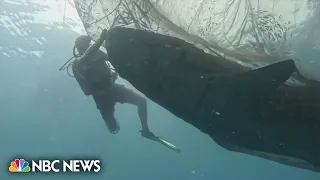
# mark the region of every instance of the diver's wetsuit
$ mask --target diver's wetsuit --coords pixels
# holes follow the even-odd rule
[[[114,118],[114,107],[117,102],[122,103],[127,103],[139,105],[143,104],[144,98],[122,85],[115,83],[116,76],[114,76],[110,68],[105,61],[108,61],[108,56],[102,51],[98,50],[91,58],[90,60],[80,65],[79,61],[77,58],[72,65],[72,68],[74,75],[85,95],[92,95],[99,110],[102,116],[106,123],[110,123],[110,119]],[[119,126],[114,124],[113,126]]]
[[[116,103],[118,102],[122,104],[124,103],[137,104],[140,100],[141,98],[137,96],[138,95],[131,90],[122,85],[118,84],[114,84],[107,92],[107,93],[100,95],[92,95],[95,102],[97,106],[97,109],[99,109],[103,119],[107,119],[112,117],[114,114],[115,108],[114,108]]]

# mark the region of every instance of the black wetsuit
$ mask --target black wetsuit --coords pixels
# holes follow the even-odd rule
[[[85,95],[92,95],[99,110],[102,116],[105,120],[114,116],[114,107],[117,102],[121,103],[125,103],[136,104],[139,100],[139,96],[131,90],[120,84],[116,84],[110,68],[105,61],[108,61],[108,56],[103,52],[99,50],[92,58],[95,58],[84,62],[83,67],[79,67],[79,60],[75,60],[73,64],[72,63],[72,68],[74,75]]]

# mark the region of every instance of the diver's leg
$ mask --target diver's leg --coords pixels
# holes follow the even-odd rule
[[[143,132],[144,131],[149,131],[147,119],[147,99],[142,96],[127,88],[123,85],[115,84],[115,91],[117,99],[118,102],[123,103],[127,103],[132,104],[137,106],[138,110],[138,114],[141,122]]]
[[[114,115],[114,105],[111,109],[111,107],[107,107],[106,109],[100,109],[100,112],[109,130],[112,134],[115,134],[119,132],[120,128],[119,124],[115,116]]]
[[[103,96],[93,96],[94,99],[102,117],[106,124],[109,130],[112,134],[116,134],[120,129],[119,123],[118,122],[114,115],[115,107],[114,109],[115,104],[114,100],[113,102],[108,96],[101,95]]]

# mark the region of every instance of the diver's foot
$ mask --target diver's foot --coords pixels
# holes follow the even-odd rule
[[[151,138],[155,136],[151,131],[147,130],[140,130],[142,136],[146,138]]]

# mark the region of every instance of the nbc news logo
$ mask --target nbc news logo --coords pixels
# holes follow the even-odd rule
[[[26,173],[27,172],[56,172],[54,173],[63,172],[93,172],[97,173],[101,171],[101,164],[100,160],[95,159],[93,160],[40,160],[34,161],[36,160],[31,160],[31,164],[29,164],[29,162],[24,159],[15,159],[15,160],[11,162],[9,167],[9,171],[13,173],[16,172]]]

